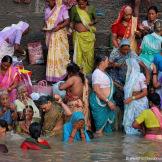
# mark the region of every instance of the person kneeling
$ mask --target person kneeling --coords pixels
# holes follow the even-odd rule
[[[63,129],[63,141],[66,142],[72,143],[73,142],[80,141],[89,142],[90,140],[90,139],[86,131],[85,127],[85,123],[84,114],[81,112],[74,112],[71,117],[69,122],[65,123]]]

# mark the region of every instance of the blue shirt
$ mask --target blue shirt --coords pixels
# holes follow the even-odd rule
[[[11,125],[12,123],[11,111],[9,110],[7,110],[1,117],[0,115],[0,119],[4,120],[8,123],[7,124]],[[0,107],[0,111],[4,110],[2,109],[4,108]]]
[[[159,53],[155,55],[154,58],[154,63],[156,66],[158,71],[162,71],[162,54]]]

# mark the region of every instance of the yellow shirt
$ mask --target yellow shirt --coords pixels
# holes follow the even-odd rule
[[[136,122],[139,124],[143,123],[144,121],[144,123],[147,129],[148,128],[155,128],[160,127],[159,121],[158,120],[154,113],[150,110],[152,109],[147,109],[143,111],[142,112],[136,119]]]

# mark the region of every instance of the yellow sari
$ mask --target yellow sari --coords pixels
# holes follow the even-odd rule
[[[46,33],[46,43],[48,47],[48,55],[47,62],[46,75],[46,79],[51,82],[57,82],[64,79],[66,76],[66,69],[67,65],[69,62],[69,47],[67,33],[66,27],[56,32],[51,31]],[[47,19],[46,23],[47,29],[52,30],[56,25],[57,27],[56,22],[58,25],[59,21],[59,14],[61,14],[65,8],[64,7],[62,4],[62,0],[58,0],[56,1],[57,7],[53,9],[52,9],[50,17]]]
[[[77,11],[83,24],[89,31],[87,32],[80,32],[80,33],[76,31],[73,34],[74,53],[73,59],[75,63],[79,65],[83,70],[83,71],[85,74],[89,74],[92,72],[94,64],[94,51],[95,35],[94,33],[96,30],[94,26],[89,26],[89,22],[90,24],[91,22],[90,18],[87,12],[81,9],[77,6],[76,5]]]

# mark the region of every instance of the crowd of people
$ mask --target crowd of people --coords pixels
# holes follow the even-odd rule
[[[20,46],[21,37],[29,31],[29,24],[22,21],[9,27],[4,28],[0,33],[0,58],[1,62],[0,67],[0,135],[5,137],[6,131],[11,131],[29,136],[21,145],[21,149],[32,149],[37,150],[50,148],[48,142],[40,137],[62,136],[62,141],[71,143],[78,141],[90,142],[92,138],[96,138],[115,131],[122,131],[128,135],[142,135],[148,139],[162,139],[162,41],[162,20],[158,19],[158,10],[156,6],[150,6],[147,15],[147,19],[140,23],[139,17],[133,17],[134,12],[132,7],[127,5],[122,7],[118,17],[112,25],[111,29],[113,48],[111,54],[94,54],[95,34],[96,30],[95,25],[97,22],[95,8],[89,4],[88,0],[67,1],[57,0],[46,0],[45,8],[44,25],[43,30],[46,37],[46,44],[48,51],[46,70],[46,80],[51,83],[55,83],[57,91],[54,91],[52,96],[46,95],[41,95],[38,100],[34,100],[28,84],[25,84],[22,74],[18,67],[13,65],[13,54],[18,53],[24,55],[26,54],[25,50]],[[68,33],[72,33],[74,53],[70,61],[69,52]],[[0,148],[7,151],[3,144]],[[28,83],[30,79],[28,75]],[[135,12],[136,16],[139,15]]]

